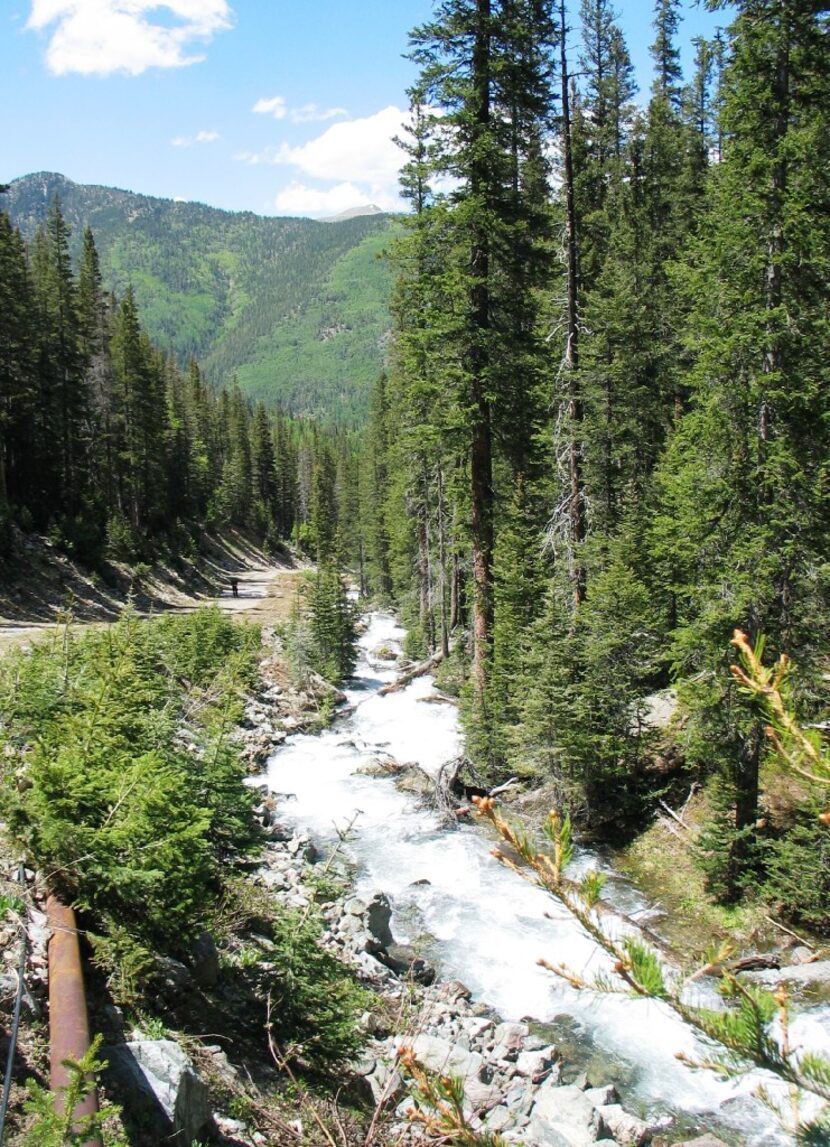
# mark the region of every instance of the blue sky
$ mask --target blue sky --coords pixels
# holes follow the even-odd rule
[[[415,71],[405,58],[408,30],[432,15],[432,0],[2,0],[0,19],[0,102],[4,118],[0,181],[42,170],[57,171],[78,182],[109,185],[158,196],[202,201],[223,208],[269,214],[324,216],[370,201],[385,209],[400,209],[395,178],[399,155],[390,138],[398,131]],[[649,89],[652,3],[628,0],[617,7],[643,92]],[[724,17],[694,5],[686,8],[680,35],[685,46],[694,34],[711,34]]]

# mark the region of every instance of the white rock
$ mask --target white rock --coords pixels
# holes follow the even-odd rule
[[[425,1034],[417,1035],[412,1044],[413,1052],[420,1063],[429,1070],[461,1077],[465,1084],[468,1079],[477,1079],[485,1061],[479,1053],[466,1051],[445,1039]]]
[[[590,1088],[586,1089],[584,1093],[589,1100],[598,1108],[607,1105],[616,1104],[619,1098],[615,1086],[612,1084],[603,1086]]]
[[[530,1135],[546,1142],[545,1136],[557,1135],[570,1147],[592,1147],[606,1132],[600,1113],[581,1090],[573,1086],[542,1086],[538,1092],[531,1115]]]
[[[604,1122],[618,1144],[622,1147],[641,1147],[650,1140],[650,1128],[645,1122],[627,1112],[619,1104],[599,1105],[599,1110]]]
[[[516,1059],[515,1069],[518,1074],[532,1079],[537,1082],[547,1074],[551,1066],[551,1058],[542,1051],[533,1051],[531,1052],[520,1052]]]
[[[522,1049],[524,1040],[529,1034],[528,1024],[503,1022],[496,1027],[494,1037],[496,1045],[504,1045],[509,1049],[518,1051]]]

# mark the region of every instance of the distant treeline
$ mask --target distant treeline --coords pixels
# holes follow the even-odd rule
[[[206,385],[194,359],[184,366],[153,345],[142,328],[132,288],[120,299],[103,291],[94,236],[87,228],[77,269],[69,257],[69,231],[56,198],[45,222],[28,247],[5,213],[0,213],[0,520],[3,545],[11,545],[9,523],[50,533],[56,543],[93,566],[106,556],[143,560],[161,547],[180,549],[195,530],[229,524],[250,528],[272,547],[294,535],[302,542],[309,513],[313,473],[322,453],[336,455],[350,449],[345,435],[252,403],[234,386],[217,389]]]

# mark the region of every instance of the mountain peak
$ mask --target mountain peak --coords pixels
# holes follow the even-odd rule
[[[383,210],[376,205],[372,204],[368,204],[351,208],[332,216],[321,218],[319,222],[337,222],[363,216],[369,216],[386,214]]]

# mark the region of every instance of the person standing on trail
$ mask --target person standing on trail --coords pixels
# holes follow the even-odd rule
[[[238,598],[238,578],[234,577],[230,579],[232,594],[234,598]]]

